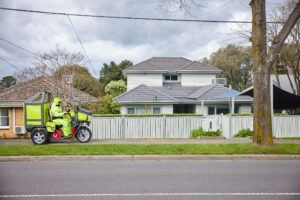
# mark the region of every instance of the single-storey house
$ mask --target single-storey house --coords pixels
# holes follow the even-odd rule
[[[96,98],[70,86],[65,84],[59,83],[55,80],[49,77],[44,76],[40,76],[40,77],[21,83],[6,89],[0,91],[0,138],[14,138],[18,137],[18,134],[22,134],[26,133],[24,125],[24,121],[23,104],[27,99],[36,93],[40,91],[48,91],[65,92],[65,93],[79,98],[81,102],[96,102],[97,100]]]
[[[215,77],[222,71],[197,61],[193,61],[180,57],[154,57],[123,70],[123,72],[127,77],[127,91],[113,99],[121,103],[121,114],[166,114],[189,113],[208,115],[217,114],[226,114],[230,112],[230,106],[233,105],[230,98],[215,98],[230,90],[226,85],[226,79]],[[253,98],[246,95],[242,95],[234,98],[234,113],[251,113]]]

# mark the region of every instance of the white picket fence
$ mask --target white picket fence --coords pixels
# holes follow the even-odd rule
[[[240,130],[248,128],[252,129],[253,125],[253,116],[237,116],[215,115],[202,117],[198,116],[165,116],[143,117],[94,117],[92,120],[91,127],[94,139],[106,139],[129,138],[189,138],[191,130],[201,127],[213,130],[221,129],[223,137],[230,138]],[[273,135],[276,137],[300,137],[300,116],[274,116],[274,128]]]

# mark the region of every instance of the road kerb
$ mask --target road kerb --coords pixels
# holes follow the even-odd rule
[[[0,162],[19,161],[75,161],[82,160],[86,161],[99,160],[113,161],[114,160],[125,160],[129,161],[142,160],[300,160],[300,155],[285,155],[271,154],[267,155],[243,154],[235,154],[233,155],[60,155],[56,156],[52,155],[50,156],[0,156]]]

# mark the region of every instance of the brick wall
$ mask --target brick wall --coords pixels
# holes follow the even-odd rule
[[[21,136],[16,135],[13,130],[13,108],[9,108],[9,129],[0,129],[0,137],[3,138],[17,138]],[[24,119],[23,108],[15,108],[15,126],[24,126]]]

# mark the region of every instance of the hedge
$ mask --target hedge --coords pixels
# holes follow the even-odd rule
[[[230,114],[225,114],[228,116],[253,116],[253,113],[232,113]],[[275,116],[286,116],[290,114],[284,113],[274,113]]]

